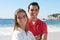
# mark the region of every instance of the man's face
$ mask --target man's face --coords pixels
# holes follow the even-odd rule
[[[35,5],[30,5],[30,9],[28,9],[28,11],[30,15],[30,17],[35,18],[37,17],[39,10],[37,6]]]

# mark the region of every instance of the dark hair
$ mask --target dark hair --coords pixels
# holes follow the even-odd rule
[[[16,10],[15,14],[14,25],[14,30],[18,28],[19,26],[19,24],[17,22],[17,14],[20,12],[24,12],[28,20],[28,17],[25,10],[19,8],[19,9]],[[26,30],[27,32],[27,29]]]
[[[37,8],[40,9],[40,8],[37,2],[33,2],[29,4],[28,8],[29,10],[31,5],[39,7]]]

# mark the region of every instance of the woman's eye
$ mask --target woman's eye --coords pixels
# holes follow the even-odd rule
[[[18,19],[21,19],[21,17],[18,17]]]
[[[27,17],[25,16],[24,14],[23,18]]]

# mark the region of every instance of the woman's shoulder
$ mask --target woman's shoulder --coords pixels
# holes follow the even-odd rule
[[[13,33],[14,34],[18,34],[20,32],[18,30],[14,30]]]
[[[13,34],[21,34],[23,32],[20,30],[15,30],[14,29]]]
[[[28,33],[33,33],[30,31],[28,31]]]
[[[28,31],[28,34],[32,35],[34,34],[30,31]]]

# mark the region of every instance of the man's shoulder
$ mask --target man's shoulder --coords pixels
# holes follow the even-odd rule
[[[47,24],[45,22],[38,18],[36,22],[36,23]],[[28,23],[31,23],[32,22],[31,19],[28,19]]]
[[[38,19],[37,22],[44,24],[47,24],[45,22],[40,19]]]
[[[42,20],[38,19],[37,18],[37,22],[44,22]]]

